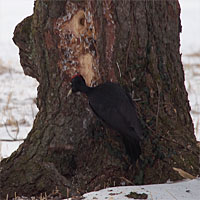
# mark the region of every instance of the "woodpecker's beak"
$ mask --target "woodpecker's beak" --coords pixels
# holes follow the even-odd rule
[[[67,99],[72,93],[72,89],[70,89],[67,95]]]

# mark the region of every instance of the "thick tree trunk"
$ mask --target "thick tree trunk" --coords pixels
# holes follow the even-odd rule
[[[179,35],[181,30],[180,19],[180,8],[177,0],[160,1],[104,0],[94,1],[90,0],[80,1],[48,1],[36,0],[33,15],[23,20],[15,29],[14,40],[20,51],[21,63],[26,74],[37,79],[39,83],[37,103],[39,110],[32,129],[24,143],[8,158],[1,161],[1,197],[13,196],[15,192],[20,195],[35,195],[45,192],[49,193],[56,188],[66,197],[68,189],[71,195],[77,195],[87,191],[95,190],[109,186],[134,183],[138,184],[161,183],[171,180],[183,179],[172,167],[180,168],[195,176],[198,174],[198,151],[194,134],[192,121],[189,113],[190,109],[187,93],[184,86],[184,74],[179,51],[180,44]],[[138,112],[143,126],[145,137],[142,146],[142,154],[136,166],[131,166],[120,135],[105,126],[91,112],[86,97],[80,94],[75,94],[67,98],[67,94],[70,88],[70,78],[77,73],[82,73],[88,85],[94,85],[108,80],[118,82],[133,94],[135,99],[140,99],[136,102]]]

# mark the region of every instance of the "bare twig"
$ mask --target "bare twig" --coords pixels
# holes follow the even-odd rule
[[[17,139],[17,137],[16,138],[14,137],[10,134],[6,124],[4,124],[6,129],[6,131],[8,135],[11,139],[0,139],[0,142],[14,142],[19,141],[23,141],[26,139]],[[19,127],[17,122],[17,132],[16,137],[18,135],[19,131]]]
[[[128,183],[133,185],[133,182],[124,177],[121,177],[119,178],[127,182]]]
[[[157,82],[158,94],[158,104],[157,108],[156,121],[156,135],[158,131],[158,120],[159,116],[160,104],[160,88]]]
[[[31,106],[32,115],[33,121],[35,117],[33,105],[32,103]]]
[[[67,186],[67,198],[69,198],[70,194],[70,190]]]
[[[17,139],[15,138],[9,133],[6,123],[3,125],[5,125],[6,131],[10,138],[12,138],[13,140]]]
[[[20,141],[24,141],[26,139],[0,139],[0,142],[13,142]]]
[[[118,62],[116,62],[118,69],[120,77],[121,79],[121,72]]]
[[[127,69],[128,61],[128,57],[131,44],[133,37],[133,30],[131,33],[131,38],[130,38],[127,50],[126,56],[126,60],[125,69]]]
[[[171,193],[167,190],[166,191],[176,200],[178,199]]]

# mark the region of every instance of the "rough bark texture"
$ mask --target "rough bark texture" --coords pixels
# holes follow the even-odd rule
[[[198,151],[194,134],[193,124],[189,113],[190,109],[187,93],[184,86],[184,74],[179,51],[180,44],[179,35],[181,30],[180,17],[180,8],[177,0],[159,1],[106,0],[92,1],[87,0],[79,1],[74,0],[68,1],[40,1],[35,2],[34,14],[23,20],[16,28],[14,34],[14,41],[20,50],[21,63],[25,74],[37,79],[39,83],[37,103],[39,110],[32,129],[24,143],[8,158],[1,161],[1,198],[5,198],[6,194],[13,196],[15,191],[19,195],[35,195],[45,192],[49,193],[57,187],[63,196],[67,195],[67,187],[71,195],[78,195],[84,192],[95,190],[109,186],[133,183],[138,184],[161,183],[171,180],[183,179],[172,167],[180,168],[195,176],[198,174]],[[132,95],[134,90],[134,99],[141,99],[135,103],[143,126],[145,137],[142,146],[141,160],[135,167],[131,166],[122,141],[119,134],[109,129],[94,116],[89,108],[87,100],[83,95],[75,94],[67,98],[67,93],[70,87],[69,83],[71,76],[78,72],[82,74],[90,86],[109,80],[117,82],[126,87]]]

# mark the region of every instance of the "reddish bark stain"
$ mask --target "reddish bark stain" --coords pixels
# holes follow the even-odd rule
[[[114,70],[112,65],[113,53],[115,41],[115,32],[116,26],[113,19],[113,13],[112,4],[112,0],[107,0],[103,1],[103,13],[106,20],[105,31],[106,29],[106,60],[108,68],[108,72],[110,80],[112,81],[116,81],[117,79],[115,75]]]
[[[54,47],[54,44],[52,36],[50,32],[48,31],[46,32],[45,33],[45,41],[47,49],[49,50]]]

